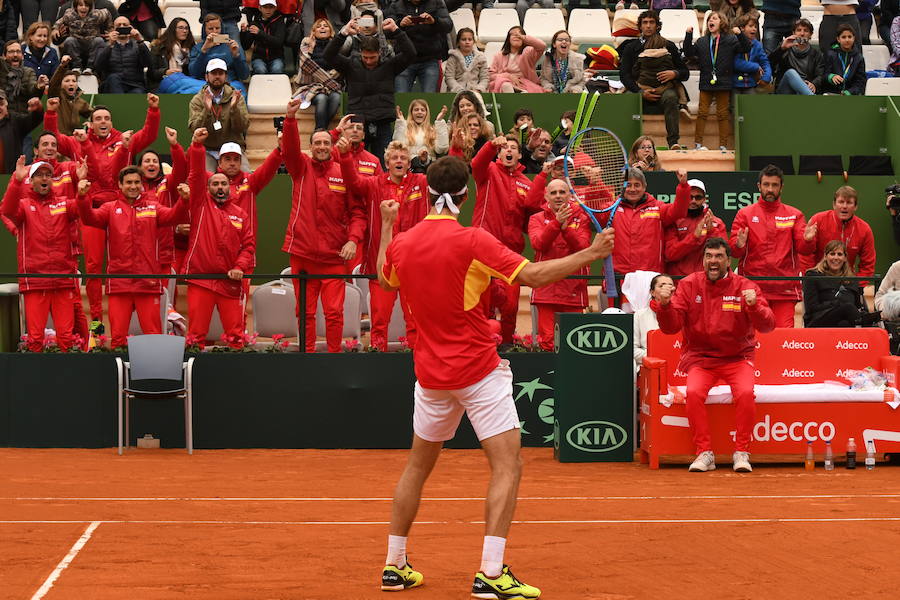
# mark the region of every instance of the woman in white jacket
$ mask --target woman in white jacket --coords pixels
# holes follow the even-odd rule
[[[647,333],[660,328],[654,311],[648,306],[637,310],[634,314],[633,324],[634,332],[633,338],[634,342],[634,352],[635,372],[639,370],[643,360],[647,353]],[[658,274],[650,281],[650,294],[653,299],[657,299],[661,289],[674,289],[675,285],[673,279],[665,274]]]
[[[397,116],[392,140],[404,142],[409,148],[413,172],[424,172],[424,168],[437,157],[446,154],[449,148],[449,126],[444,117],[447,112],[447,106],[443,106],[432,126],[429,106],[425,100],[417,98],[411,101],[405,118],[400,107],[396,106]]]
[[[444,63],[444,79],[446,83],[447,91],[455,93],[464,90],[486,92],[489,84],[489,66],[486,60],[486,56],[475,47],[475,34],[471,28],[463,28],[458,31],[456,40],[457,48],[450,50],[448,58]]]

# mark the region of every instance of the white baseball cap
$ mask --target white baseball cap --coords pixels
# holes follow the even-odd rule
[[[51,164],[45,161],[39,161],[32,164],[29,170],[29,177],[33,177],[40,168],[45,167],[50,170],[51,174],[53,173],[53,168]]]
[[[260,6],[267,5],[277,6],[276,0],[260,0],[259,4]]]
[[[706,195],[706,190],[704,182],[698,179],[691,179],[687,181],[688,185],[693,188],[698,188],[702,190]]]
[[[223,59],[215,58],[208,61],[206,68],[206,73],[219,69],[227,71],[227,65]]]
[[[227,142],[221,146],[219,153],[220,157],[226,154],[233,153],[243,156],[242,150],[239,144],[232,142]]]
[[[554,163],[563,161],[564,160],[568,162],[568,164],[574,167],[574,161],[571,156],[559,155],[554,158]]]

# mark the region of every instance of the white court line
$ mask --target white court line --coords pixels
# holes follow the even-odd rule
[[[374,501],[391,502],[393,497],[0,497],[0,501],[15,501],[54,502],[77,501],[130,502],[173,501],[196,502],[370,502]],[[895,494],[831,494],[775,495],[700,495],[616,496],[535,496],[519,497],[517,501],[623,501],[646,500],[687,500],[778,499],[843,499],[866,498],[881,499],[900,498],[900,493]],[[485,497],[429,497],[420,499],[424,501],[454,501],[463,502],[470,501],[483,502]]]
[[[93,533],[100,525],[102,521],[92,521],[84,532],[71,548],[66,556],[61,560],[53,571],[44,582],[42,586],[36,591],[30,600],[40,600],[49,592],[59,575],[67,568],[91,537]]]

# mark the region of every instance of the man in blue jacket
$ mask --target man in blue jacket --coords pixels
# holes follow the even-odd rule
[[[221,59],[227,65],[227,77],[231,86],[246,96],[247,91],[242,81],[249,78],[249,69],[244,52],[235,37],[230,37],[228,41],[219,41],[219,37],[222,33],[222,18],[214,13],[208,13],[205,18],[204,26],[207,33],[203,44],[195,44],[191,50],[189,61],[189,71],[191,76],[197,79],[204,79],[208,62],[213,59]]]

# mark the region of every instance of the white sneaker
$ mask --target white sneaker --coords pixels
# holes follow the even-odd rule
[[[694,150],[705,151],[709,150],[708,149],[707,147],[699,143],[695,143],[695,145]]]
[[[311,105],[311,101],[305,97],[302,100],[300,106],[299,104],[299,109],[304,110],[310,107]]]
[[[689,472],[704,472],[711,471],[716,469],[714,454],[712,451],[704,451],[699,454],[689,467]]]
[[[737,451],[733,455],[733,470],[736,472],[752,472],[752,467],[749,461],[749,452]]]
[[[720,146],[719,149],[722,153],[726,153],[728,152],[728,148],[725,146]]]

